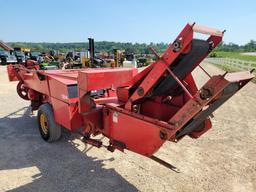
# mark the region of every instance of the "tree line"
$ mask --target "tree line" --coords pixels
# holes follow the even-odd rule
[[[152,43],[148,44],[144,43],[124,43],[118,42],[98,41],[100,42],[95,42],[95,48],[96,52],[112,52],[114,48],[115,49],[125,50],[129,53],[140,54],[146,54],[150,53],[149,48],[149,47],[153,47],[157,52],[161,54],[162,53],[167,49],[168,45],[167,43]],[[10,42],[9,45],[13,47],[21,47],[30,48],[32,51],[47,52],[51,50],[57,50],[64,53],[68,51],[84,51],[88,49],[88,42],[82,43],[83,42],[73,43],[38,43],[18,42]],[[250,42],[244,45],[240,45],[233,43],[222,43],[217,47],[216,51],[240,52],[255,52],[256,50],[256,41],[252,40]]]
[[[150,52],[148,48],[153,47],[157,52],[162,53],[167,49],[168,45],[169,44],[163,43],[152,43],[148,44],[142,43],[122,43],[118,42],[98,41],[100,42],[95,42],[95,51],[98,52],[113,52],[113,49],[125,50],[129,53],[140,54],[140,53],[145,54],[151,53]],[[84,43],[78,42],[80,43],[38,43],[16,42],[10,42],[9,45],[13,47],[21,47],[30,48],[32,51],[47,52],[51,50],[57,50],[63,53],[67,52],[68,51],[84,51],[88,49],[88,42]]]
[[[217,48],[216,50],[219,51],[236,52],[255,52],[256,50],[256,41],[254,40],[250,40],[249,43],[244,44],[246,45],[239,45],[234,43],[230,43],[226,44],[222,42]]]

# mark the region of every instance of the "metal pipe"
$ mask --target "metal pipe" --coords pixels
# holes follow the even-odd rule
[[[167,67],[167,70],[174,79],[174,81],[175,79],[178,84],[179,84],[189,97],[191,100],[193,97],[184,85],[174,73]]]
[[[92,38],[88,38],[89,42],[89,48],[90,56],[91,64],[93,67],[95,54],[94,47],[94,39]]]
[[[205,73],[209,78],[213,77],[200,65],[198,65]]]

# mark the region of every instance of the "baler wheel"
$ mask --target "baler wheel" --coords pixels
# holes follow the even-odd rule
[[[18,94],[21,98],[25,100],[29,100],[28,94],[28,90],[29,90],[24,84],[21,80],[17,85],[16,89]]]
[[[42,104],[39,108],[37,117],[38,121],[39,130],[42,138],[46,141],[49,142],[53,142],[59,140],[61,136],[61,125],[57,124],[55,121],[53,112],[52,108],[50,104],[46,103],[47,104]]]

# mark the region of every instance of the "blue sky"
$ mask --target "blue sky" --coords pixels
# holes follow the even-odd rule
[[[227,31],[224,37],[224,42],[233,42],[239,44],[243,44],[252,39],[256,40],[256,0],[216,0],[212,1],[200,0],[98,0],[0,0],[0,16],[1,20],[0,35],[0,39],[8,42],[13,41],[44,42],[82,42],[87,41],[87,37],[94,37],[96,41],[100,41],[104,40],[111,41],[148,43],[151,42],[171,42],[187,22],[193,22],[221,29],[226,29]]]

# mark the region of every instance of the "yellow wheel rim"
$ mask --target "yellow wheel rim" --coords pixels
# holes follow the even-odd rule
[[[45,135],[47,135],[48,131],[47,120],[45,113],[41,113],[40,116],[40,125],[42,130]]]

